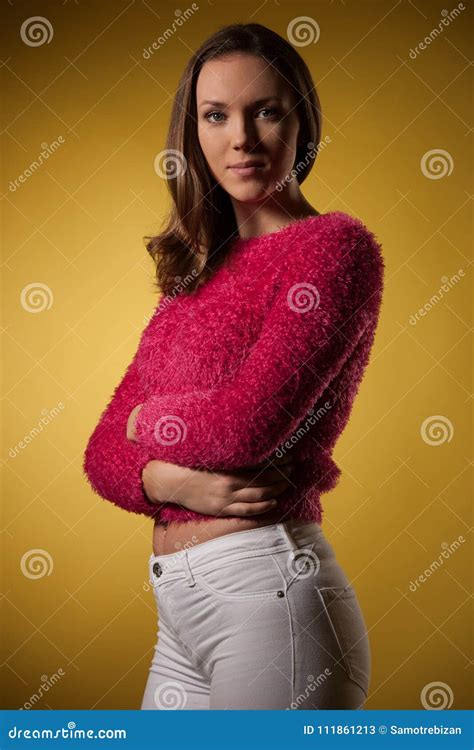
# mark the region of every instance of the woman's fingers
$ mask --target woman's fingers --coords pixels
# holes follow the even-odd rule
[[[246,502],[236,502],[229,505],[223,510],[222,515],[250,516],[259,514],[270,510],[277,506],[278,501],[274,500],[269,500],[265,501],[252,503]]]
[[[222,510],[220,515],[227,515],[246,516],[264,513],[278,506],[278,496],[289,488],[291,484],[291,475],[294,469],[293,457],[286,455],[279,458],[272,458],[254,467],[246,467],[245,469],[218,472],[232,477],[231,487],[227,487],[230,502]]]
[[[255,488],[244,488],[233,492],[233,502],[256,504],[264,500],[271,499],[285,491],[289,486],[289,482],[286,478],[266,486]]]
[[[138,404],[130,413],[127,422],[126,429],[126,433],[127,439],[131,441],[136,442],[135,428],[135,423],[139,412],[144,404]]]

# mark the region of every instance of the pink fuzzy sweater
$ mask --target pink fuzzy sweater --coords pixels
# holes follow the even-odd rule
[[[278,231],[250,238],[234,240],[227,260],[207,283],[190,295],[162,296],[142,336],[134,357],[90,437],[84,456],[84,470],[94,490],[102,497],[131,512],[154,516],[160,522],[210,518],[172,503],[154,504],[145,495],[141,475],[143,467],[154,458],[193,468],[216,470],[254,466],[268,457],[292,453],[296,466],[289,488],[278,496],[281,509],[290,517],[322,522],[321,495],[335,487],[341,472],[331,455],[335,444],[347,422],[372,348],[383,293],[384,265],[380,244],[360,220],[338,210],[292,222]],[[136,424],[137,443],[126,438],[127,420],[132,409],[143,402]]]

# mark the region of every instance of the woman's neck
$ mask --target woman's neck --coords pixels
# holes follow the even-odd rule
[[[302,195],[296,200],[281,202],[268,200],[258,208],[253,204],[233,202],[236,219],[239,231],[239,236],[243,239],[276,231],[298,219],[303,219],[312,215],[316,216],[320,214]]]

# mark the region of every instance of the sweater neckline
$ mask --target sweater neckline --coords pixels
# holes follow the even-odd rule
[[[286,236],[290,232],[297,228],[301,229],[305,227],[311,227],[319,223],[322,218],[341,213],[338,211],[334,211],[323,214],[311,215],[293,221],[274,231],[245,238],[239,236],[235,238],[233,244],[235,248],[241,248],[274,239],[279,239]]]

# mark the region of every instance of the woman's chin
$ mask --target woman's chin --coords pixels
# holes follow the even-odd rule
[[[257,182],[252,184],[248,184],[237,190],[235,188],[227,191],[231,198],[242,203],[256,204],[265,201],[274,190],[274,186],[258,184]]]

